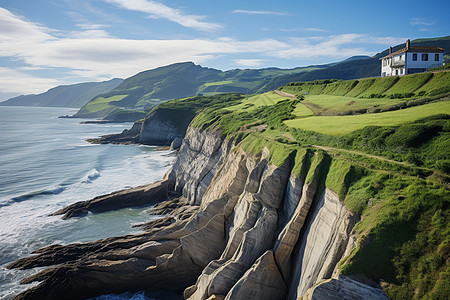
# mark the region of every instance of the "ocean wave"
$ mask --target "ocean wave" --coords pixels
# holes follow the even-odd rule
[[[56,195],[62,193],[65,189],[66,188],[62,186],[58,186],[53,188],[36,191],[18,196],[14,197],[7,201],[3,203],[0,203],[0,207],[11,205],[11,204],[28,200],[35,197],[45,195]]]
[[[91,182],[101,176],[98,170],[94,168],[93,170],[92,170],[83,178],[82,183],[91,183]]]

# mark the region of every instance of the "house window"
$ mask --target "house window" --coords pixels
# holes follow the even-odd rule
[[[400,72],[400,74],[403,74],[403,69],[401,69]]]
[[[398,70],[395,70],[395,75],[398,75]]]
[[[412,59],[413,61],[417,61],[417,53],[413,53]]]
[[[435,61],[439,61],[439,54],[435,54]]]
[[[422,61],[428,61],[428,54],[422,54]]]

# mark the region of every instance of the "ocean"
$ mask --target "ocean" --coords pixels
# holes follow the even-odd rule
[[[168,151],[155,151],[155,147],[135,145],[96,145],[87,143],[85,139],[118,132],[131,127],[132,123],[110,124],[80,124],[81,119],[58,118],[58,116],[76,113],[76,109],[66,108],[14,107],[0,106],[0,299],[9,299],[33,285],[19,285],[20,280],[42,269],[35,269],[22,271],[5,269],[6,265],[20,258],[28,256],[35,250],[53,244],[67,244],[76,242],[91,241],[108,237],[140,232],[131,225],[142,223],[154,218],[146,213],[147,207],[125,209],[97,214],[89,214],[85,217],[62,220],[60,216],[47,216],[52,212],[78,201],[89,200],[96,196],[122,189],[151,183],[162,178],[173,163],[175,156]],[[149,299],[142,293],[131,293],[118,296],[105,296],[100,299]]]

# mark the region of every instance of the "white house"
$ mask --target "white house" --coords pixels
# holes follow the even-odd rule
[[[406,47],[392,53],[392,47],[389,48],[389,54],[386,56],[381,58],[381,77],[400,75],[411,74],[425,72],[430,68],[435,67],[442,66],[444,49],[439,47],[411,47],[409,38],[406,43]]]

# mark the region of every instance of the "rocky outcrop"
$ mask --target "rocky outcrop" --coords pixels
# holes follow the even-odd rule
[[[338,276],[338,278],[334,278],[323,281],[308,290],[301,298],[303,300],[328,300],[341,299],[364,300],[388,300],[388,297],[384,293],[382,289],[378,287],[373,287],[355,280],[347,276]]]
[[[99,144],[109,144],[107,143],[116,144],[132,144],[139,143],[139,135],[141,131],[142,127],[142,122],[138,121],[133,124],[133,126],[129,129],[125,129],[119,134],[114,134],[106,135],[96,138],[87,139],[88,143]]]
[[[87,141],[91,143],[102,144],[110,143],[115,144],[141,144],[163,146],[170,146],[172,142],[176,141],[173,148],[178,149],[182,140],[185,136],[187,127],[195,115],[195,112],[191,110],[175,109],[166,109],[157,107],[142,120],[137,120],[129,130],[125,129],[119,134],[115,134],[107,135],[97,138],[88,139]]]
[[[155,110],[146,117],[142,125],[141,130],[139,134],[138,141],[143,144],[160,145],[170,145],[172,141],[176,138],[183,138],[185,134],[185,130],[180,130],[177,125],[168,118],[164,117],[158,110]]]
[[[315,155],[313,150],[300,161],[286,160],[281,166],[270,162],[271,153],[265,147],[259,155],[249,155],[231,140],[222,138],[219,132],[209,131],[203,132],[191,126],[181,144],[177,160],[164,181],[160,182],[161,196],[176,195],[181,196],[161,203],[152,210],[156,214],[166,214],[164,218],[141,225],[145,232],[141,234],[65,246],[55,245],[36,251],[34,256],[16,261],[10,268],[26,268],[55,265],[28,278],[23,282],[42,281],[38,285],[19,295],[16,299],[81,299],[108,293],[139,290],[184,289],[185,299],[296,299],[304,295],[333,294],[340,285],[349,290],[341,295],[339,290],[335,299],[344,299],[351,294],[352,284],[345,280],[324,285],[323,280],[337,275],[337,262],[354,247],[351,231],[358,217],[347,210],[334,192],[324,186],[331,158]],[[100,201],[111,201],[106,197],[75,205],[73,212],[91,210]],[[129,200],[117,201],[123,205],[131,204],[135,196],[130,191]],[[303,164],[302,171],[298,174],[292,171],[294,164]],[[358,282],[360,291],[364,291],[364,284]],[[145,195],[146,200],[156,197]]]
[[[89,212],[96,213],[120,209],[120,208],[133,207],[145,205],[149,205],[157,203],[167,199],[168,195],[168,179],[151,184],[119,191],[106,195],[95,197],[94,199],[86,201],[78,202],[59,210],[53,213],[52,215],[63,215],[63,219],[82,216]]]

